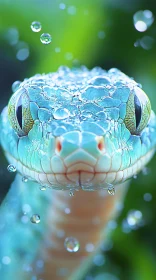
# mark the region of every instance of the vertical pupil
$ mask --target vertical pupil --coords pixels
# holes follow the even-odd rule
[[[22,100],[21,96],[18,100],[16,110],[16,115],[18,123],[21,129],[22,129]]]
[[[139,100],[137,96],[135,94],[134,98],[135,112],[136,125],[136,129],[139,125],[141,120],[141,105]]]

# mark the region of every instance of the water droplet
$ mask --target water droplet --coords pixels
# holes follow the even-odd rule
[[[7,170],[10,172],[16,172],[16,168],[13,164],[9,164],[11,165],[8,165]]]
[[[42,25],[41,27],[41,23],[37,21],[33,21],[31,25],[31,29],[33,32],[37,32],[41,31]]]
[[[94,250],[94,244],[90,243],[86,244],[85,248],[87,252],[93,252]]]
[[[43,191],[47,190],[46,189],[46,186],[40,186],[40,190]]]
[[[57,109],[53,114],[53,117],[56,119],[65,119],[69,117],[70,113],[66,108],[61,108]]]
[[[133,175],[133,178],[136,179],[137,179],[137,175]]]
[[[79,250],[80,246],[80,245],[77,239],[73,237],[67,237],[65,240],[64,245],[67,251],[70,252],[77,252]]]
[[[11,260],[10,257],[6,256],[5,255],[2,259],[2,263],[6,265],[10,264]]]
[[[143,10],[145,11],[139,11],[134,14],[133,19],[134,25],[137,31],[142,32],[146,31],[152,24],[154,20],[154,18],[152,12],[148,10]]]
[[[66,6],[64,3],[60,3],[59,6],[60,9],[63,10],[67,7]]]
[[[21,82],[19,81],[15,81],[12,85],[12,89],[13,93],[17,91],[19,89]]]
[[[73,197],[74,196],[74,192],[72,191],[70,191],[69,194],[69,196]]]
[[[40,216],[38,214],[34,214],[30,219],[31,222],[36,224],[40,223]]]
[[[27,48],[21,48],[21,49],[17,51],[16,58],[21,61],[22,61],[26,60],[29,56],[29,49]]]
[[[68,60],[72,60],[73,58],[73,54],[69,52],[68,51],[65,55],[65,59]]]
[[[96,255],[95,256],[93,259],[94,264],[97,266],[101,266],[105,263],[105,259],[104,255],[100,254]]]
[[[138,210],[133,210],[129,211],[129,212],[126,219],[128,224],[130,228],[135,229],[139,227],[141,224],[142,226],[143,221],[142,212]]]
[[[115,195],[115,188],[113,186],[109,186],[107,190],[108,194],[111,195]]]
[[[145,193],[143,197],[144,197],[144,200],[148,202],[152,200],[152,194],[148,193]]]
[[[70,214],[71,212],[70,208],[66,207],[64,211],[66,214]]]
[[[98,32],[98,38],[100,39],[104,39],[105,37],[105,32],[101,30]]]
[[[68,14],[73,15],[77,14],[76,13],[76,7],[74,6],[69,6],[68,9]]]
[[[31,206],[28,204],[24,204],[22,207],[23,212],[25,213],[29,213],[31,210]]]
[[[56,54],[57,53],[61,52],[61,48],[60,47],[56,47],[55,50]]]
[[[146,176],[150,174],[150,169],[148,167],[144,167],[142,170],[142,174]]]
[[[43,33],[40,37],[40,39],[41,43],[46,44],[50,44],[52,40],[52,38],[50,34],[48,33]]]
[[[22,177],[22,182],[26,183],[27,181],[28,183],[28,178],[25,176]]]

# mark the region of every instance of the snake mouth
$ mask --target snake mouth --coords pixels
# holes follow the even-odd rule
[[[87,164],[77,163],[68,168],[66,172],[52,173],[39,172],[31,169],[23,164],[19,161],[6,152],[6,156],[9,162],[15,166],[17,170],[22,176],[26,176],[29,179],[38,182],[40,185],[49,187],[54,189],[61,190],[79,189],[88,190],[96,190],[106,188],[111,185],[116,185],[121,183],[125,181],[138,173],[142,169],[144,165],[146,165],[153,155],[155,151],[154,148],[145,155],[141,157],[132,165],[122,170],[105,172],[98,172],[91,166]]]

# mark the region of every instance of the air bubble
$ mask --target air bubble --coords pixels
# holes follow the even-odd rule
[[[15,81],[12,85],[12,89],[13,93],[17,91],[19,89],[21,82],[19,81]]]
[[[22,182],[26,183],[27,181],[28,183],[28,178],[25,176],[22,177]]]
[[[31,25],[31,29],[33,32],[37,32],[41,31],[42,25],[41,27],[41,23],[37,21],[33,21]]]
[[[133,19],[134,25],[137,31],[142,32],[146,31],[152,24],[154,20],[154,18],[152,12],[148,10],[143,10],[145,11],[139,11],[134,14]]]
[[[52,39],[51,35],[48,33],[43,33],[40,37],[41,44],[42,43],[46,45],[51,43]]]
[[[16,172],[16,168],[13,164],[9,164],[11,165],[8,165],[7,170],[10,172]]]
[[[77,239],[73,237],[67,237],[65,240],[64,245],[67,251],[70,252],[77,252],[79,250],[80,246],[80,245]]]
[[[36,224],[40,223],[40,216],[38,214],[34,214],[30,219],[31,222]]]
[[[113,186],[109,186],[107,190],[108,194],[111,195],[115,195],[115,188]]]

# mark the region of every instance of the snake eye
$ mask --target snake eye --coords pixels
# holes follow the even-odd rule
[[[131,93],[127,102],[126,115],[124,121],[127,128],[131,133],[132,134],[136,135],[140,134],[143,129],[147,126],[150,116],[151,111],[151,107],[150,102],[147,96],[143,90],[137,87],[136,86],[133,93]]]
[[[17,133],[19,136],[23,136],[28,134],[28,133],[32,127],[34,122],[30,111],[30,105],[29,98],[25,91],[20,89],[21,90],[16,91],[11,98],[8,105],[8,116],[10,123],[12,127]]]

